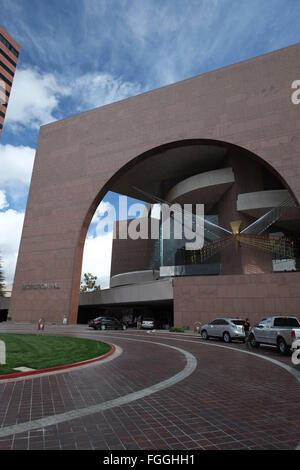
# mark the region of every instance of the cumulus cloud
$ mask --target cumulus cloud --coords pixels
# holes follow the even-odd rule
[[[97,284],[101,284],[101,288],[108,288],[110,281],[111,259],[113,235],[113,225],[116,218],[116,212],[114,207],[109,201],[102,201],[95,212],[90,227],[85,243],[83,256],[82,273],[82,278],[85,273],[89,272],[98,277]]]
[[[40,126],[49,123],[66,116],[66,109],[72,113],[84,111],[115,102],[135,95],[144,91],[139,83],[124,80],[120,77],[104,72],[95,72],[78,75],[75,79],[64,74],[54,74],[42,72],[28,67],[17,71],[14,79],[13,88],[6,115],[6,124],[15,132],[24,127],[38,130]],[[66,108],[64,99],[68,99]]]
[[[23,183],[24,184],[29,185],[31,177],[34,159],[35,151],[33,148],[26,146],[15,146],[8,144],[4,145],[0,144],[0,159],[1,163],[0,182],[1,185],[9,185],[13,182]]]
[[[5,278],[5,282],[9,284],[13,282],[14,275],[24,219],[24,211],[16,210],[10,207],[8,203],[7,196],[9,196],[9,200],[20,203],[19,199],[23,198],[22,206],[25,202],[28,192],[28,187],[30,182],[34,158],[35,150],[29,147],[24,146],[0,145],[0,159],[1,163],[0,182],[1,187],[0,192],[0,251],[3,262],[3,270]]]
[[[18,253],[24,218],[24,213],[16,211],[12,209],[9,209],[5,211],[0,211],[0,251],[2,259],[2,265],[6,283],[10,285],[13,281]]]
[[[98,225],[103,218],[108,216],[110,215],[112,219],[114,218],[115,220],[115,209],[113,205],[110,202],[106,201],[101,201],[101,202],[96,210],[92,220],[90,224],[94,224]]]
[[[89,272],[98,277],[97,284],[99,283],[102,289],[109,288],[111,263],[112,245],[113,236],[112,232],[111,232],[104,235],[95,237],[91,236],[87,236],[85,243],[84,249],[82,271],[82,275]]]
[[[41,125],[57,120],[55,113],[58,108],[60,99],[64,96],[67,96],[70,92],[68,88],[59,83],[54,75],[49,73],[42,73],[34,69],[27,68],[25,69],[17,70],[15,75],[12,92],[7,111],[6,118],[6,123],[12,127],[23,126],[38,129]]]
[[[8,207],[8,204],[6,199],[6,195],[5,191],[1,190],[0,191],[0,210],[4,209],[4,208]]]

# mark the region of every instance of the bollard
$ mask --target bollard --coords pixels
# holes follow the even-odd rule
[[[65,313],[63,320],[63,325],[67,325],[68,321],[68,317]]]

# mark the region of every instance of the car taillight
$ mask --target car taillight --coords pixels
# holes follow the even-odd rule
[[[292,340],[293,339],[296,338],[296,334],[294,330],[292,330],[291,335]]]

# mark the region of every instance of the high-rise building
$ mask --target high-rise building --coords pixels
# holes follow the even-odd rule
[[[19,55],[20,47],[16,42],[0,25],[0,137],[1,135],[3,126],[8,103],[10,95],[11,89]]]

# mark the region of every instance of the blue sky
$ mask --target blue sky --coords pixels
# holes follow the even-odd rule
[[[0,23],[21,46],[21,52],[2,136],[0,140],[0,247],[7,281],[12,282],[26,204],[31,172],[40,125],[191,77],[212,70],[300,42],[300,0],[13,0],[0,0]],[[105,199],[105,203],[95,216],[89,232],[84,258],[84,271],[92,271],[106,283],[109,273],[109,262],[111,238],[97,232],[97,224],[106,208],[116,203],[116,195],[108,194]],[[100,256],[92,265],[90,260],[96,251]]]

